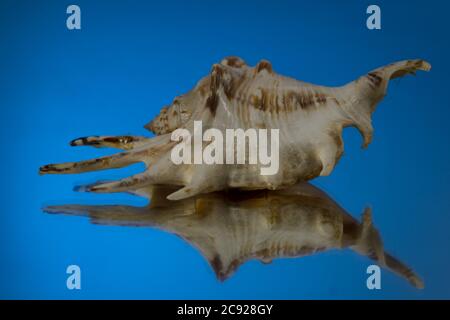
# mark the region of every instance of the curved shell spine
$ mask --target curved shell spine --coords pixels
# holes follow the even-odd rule
[[[210,74],[199,81],[193,90],[175,99],[171,105],[163,109],[160,115],[146,126],[158,136],[152,138],[123,136],[116,137],[94,136],[74,140],[71,145],[91,145],[97,147],[116,147],[128,151],[111,156],[79,162],[47,165],[40,168],[40,173],[76,173],[121,167],[138,162],[144,162],[147,168],[145,172],[119,181],[88,185],[81,190],[96,192],[120,192],[148,185],[163,184],[177,185],[183,187],[169,196],[170,200],[180,200],[197,194],[231,188],[254,189],[278,189],[319,176],[325,176],[331,173],[343,152],[342,129],[348,126],[355,126],[363,136],[363,147],[367,147],[372,138],[371,115],[385,94],[389,80],[420,70],[428,71],[432,67],[424,60],[407,60],[391,64],[374,70],[354,81],[340,87],[329,87],[314,85],[276,74],[268,61],[261,61],[254,67],[248,67],[241,58],[230,57],[213,66]],[[279,171],[271,176],[260,175],[261,164],[224,165],[220,164],[174,164],[170,158],[171,150],[178,142],[171,140],[171,132],[178,128],[183,128],[194,134],[194,121],[202,121],[204,130],[215,127],[225,135],[225,129],[279,129]]]

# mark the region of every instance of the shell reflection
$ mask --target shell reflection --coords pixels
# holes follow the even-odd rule
[[[159,115],[146,127],[158,135],[151,138],[131,136],[97,136],[83,137],[70,142],[74,146],[113,147],[125,150],[120,153],[84,161],[43,165],[38,172],[42,174],[70,174],[125,167],[138,162],[145,162],[145,171],[118,181],[100,182],[84,186],[78,190],[101,193],[123,192],[152,185],[176,185],[179,189],[168,195],[171,200],[178,200],[204,193],[232,188],[256,190],[260,189],[279,190],[302,181],[308,181],[318,176],[329,176],[344,153],[343,128],[355,126],[363,137],[363,147],[368,147],[373,135],[372,114],[385,95],[390,81],[408,74],[414,74],[417,70],[430,71],[431,65],[423,60],[407,60],[394,63],[378,68],[341,87],[329,87],[311,84],[275,73],[269,61],[261,61],[254,67],[247,66],[241,58],[229,57],[212,67],[211,73],[199,81],[193,90],[176,98],[170,106],[164,108]],[[177,163],[172,159],[172,151],[180,152],[190,160],[195,152],[201,159],[202,151],[191,150],[190,138],[184,138],[178,143],[179,136],[203,136],[196,125],[198,120],[205,129],[216,129],[225,138],[227,129],[246,129],[279,130],[278,156],[274,159],[279,170],[262,176],[261,171],[267,164],[263,164],[260,158],[254,163],[247,158],[241,163],[233,159],[224,166],[223,156],[217,156],[211,165],[200,161]],[[212,153],[233,155],[238,149],[233,147],[227,151],[214,135],[214,143],[204,138],[202,150],[208,146]],[[242,138],[246,150],[250,150],[250,139],[248,143]],[[175,129],[182,129],[183,134],[178,133],[172,138]],[[252,138],[252,145],[256,144]]]
[[[115,205],[88,206],[84,205],[74,205],[52,206],[45,208],[46,212],[88,216],[94,224],[152,227],[176,234],[198,249],[207,260],[220,280],[224,280],[231,276],[241,264],[252,259],[257,259],[266,263],[276,258],[305,256],[332,249],[348,248],[375,261],[379,265],[386,268],[404,278],[417,288],[423,288],[423,282],[410,268],[391,255],[384,251],[382,240],[378,231],[373,224],[370,208],[364,211],[361,222],[351,216],[324,192],[307,183],[300,183],[287,189],[275,191],[262,190],[245,192],[233,191],[204,194],[179,201],[166,200],[167,195],[174,191],[173,187],[156,186],[144,189],[139,189],[135,193],[152,199],[148,206],[142,207]]]

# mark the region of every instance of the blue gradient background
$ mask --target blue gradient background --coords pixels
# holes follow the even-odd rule
[[[160,1],[75,1],[82,9],[82,31],[68,31],[65,25],[67,1],[2,1],[0,5],[0,107],[1,176],[0,255],[0,298],[208,298],[370,298],[450,298],[450,234],[449,118],[450,114],[448,82],[450,53],[448,20],[449,4],[443,1],[375,1],[382,8],[382,31],[371,31],[365,28],[367,1]],[[38,166],[51,162],[74,161],[115,152],[111,150],[69,147],[68,141],[79,136],[102,134],[148,134],[142,126],[177,95],[187,91],[219,61],[227,55],[239,55],[252,65],[263,58],[271,61],[277,72],[310,82],[327,85],[339,85],[352,80],[374,68],[398,60],[413,58],[427,59],[434,66],[431,72],[391,82],[387,96],[374,114],[374,140],[366,151],[360,149],[361,138],[354,128],[344,131],[345,154],[331,176],[313,180],[352,214],[358,216],[366,205],[372,205],[375,222],[383,236],[386,249],[408,264],[425,279],[426,288],[421,291],[414,289],[404,280],[386,271],[382,272],[382,291],[369,291],[366,286],[368,260],[348,251],[335,251],[298,259],[275,260],[270,266],[253,261],[243,265],[233,277],[224,283],[218,282],[207,263],[194,248],[173,235],[145,228],[92,226],[87,219],[45,214],[40,210],[45,205],[71,203],[101,204],[116,203],[143,205],[145,200],[126,195],[92,195],[72,192],[72,186],[107,178],[120,178],[143,169],[139,164],[123,170],[64,176],[38,176]],[[66,266],[77,263],[82,268],[82,291],[66,290]]]

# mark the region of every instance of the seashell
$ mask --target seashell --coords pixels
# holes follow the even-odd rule
[[[50,213],[89,216],[93,224],[149,227],[176,234],[198,249],[214,270],[218,279],[223,280],[228,278],[245,262],[254,259],[267,263],[277,258],[289,258],[307,256],[328,250],[348,248],[375,261],[380,267],[384,267],[409,281],[414,287],[424,288],[423,281],[408,267],[396,258],[385,252],[380,234],[373,224],[371,210],[365,209],[361,223],[352,217],[324,192],[309,184],[303,182],[282,190],[271,191],[261,190],[244,192],[234,191],[226,191],[204,194],[178,201],[170,201],[165,198],[174,190],[174,186],[157,186],[143,188],[132,192],[152,199],[149,205],[144,207],[137,207],[116,205],[112,206],[105,205],[95,206],[74,205],[52,206],[43,209]]]
[[[121,153],[100,158],[72,163],[52,164],[40,167],[40,174],[54,173],[59,174],[84,172],[122,167],[138,162],[145,162],[146,170],[142,173],[117,181],[88,185],[79,190],[98,192],[120,192],[152,185],[176,185],[182,187],[167,197],[172,200],[178,200],[199,194],[231,188],[250,189],[280,189],[299,182],[330,174],[343,153],[342,129],[349,126],[357,127],[363,138],[363,147],[367,147],[372,139],[371,115],[385,94],[390,80],[420,70],[428,71],[432,67],[425,60],[406,60],[378,68],[354,81],[339,87],[318,86],[276,74],[268,61],[261,61],[254,67],[248,67],[241,58],[230,57],[213,66],[210,74],[199,81],[195,88],[186,94],[178,97],[153,120],[146,127],[158,136],[151,138],[128,136],[95,136],[76,139],[71,144],[75,146],[86,145],[97,147],[113,147],[125,150]],[[224,164],[218,161],[212,164],[198,163],[175,164],[171,159],[172,150],[179,142],[172,138],[175,129],[186,129],[189,134],[195,137],[195,121],[201,121],[204,129],[215,128],[225,135],[227,129],[278,129],[279,137],[278,148],[279,160],[277,173],[270,175],[261,175],[264,165],[260,163]],[[210,141],[203,141],[204,148],[214,143]],[[193,150],[194,158],[199,150]],[[250,147],[246,141],[247,153]]]

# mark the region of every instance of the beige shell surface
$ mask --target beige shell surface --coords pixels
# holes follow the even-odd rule
[[[358,222],[324,192],[307,183],[300,183],[286,189],[274,191],[263,190],[244,192],[233,191],[204,194],[178,201],[167,200],[166,196],[174,191],[173,186],[161,186],[139,189],[136,193],[152,199],[149,205],[144,207],[120,206],[94,206],[74,205],[52,206],[45,209],[48,213],[58,213],[87,216],[96,224],[149,227],[176,234],[198,249],[214,270],[220,280],[228,279],[244,262],[254,259],[267,263],[277,258],[291,258],[315,254],[327,250],[348,248],[375,261],[379,265],[395,273],[409,281],[414,287],[423,288],[423,282],[411,269],[385,251],[379,233],[373,224],[370,209],[364,212],[362,222]]]
[[[170,200],[178,200],[199,194],[231,188],[254,189],[281,189],[299,182],[330,174],[343,153],[342,129],[348,126],[355,126],[363,135],[363,146],[367,146],[372,138],[371,114],[385,94],[390,80],[420,70],[430,71],[430,65],[422,60],[407,60],[391,64],[374,70],[354,81],[340,87],[327,87],[310,84],[277,74],[268,61],[261,61],[254,67],[248,67],[241,58],[231,57],[213,66],[210,74],[199,81],[195,88],[186,94],[176,98],[170,106],[164,108],[156,118],[146,126],[158,136],[152,138],[125,136],[110,137],[104,136],[93,136],[73,140],[72,145],[91,145],[97,147],[115,147],[126,151],[118,154],[101,158],[73,163],[52,164],[40,167],[40,173],[78,173],[126,166],[138,162],[146,163],[146,171],[123,180],[86,186],[83,190],[95,192],[120,192],[151,185],[174,185],[181,187],[169,196]],[[194,134],[194,121],[202,121],[204,130],[214,127],[224,133],[226,129],[279,129],[279,169],[275,175],[260,175],[262,164],[174,164],[171,160],[171,150],[178,143],[171,140],[171,132],[178,128],[184,128]]]

